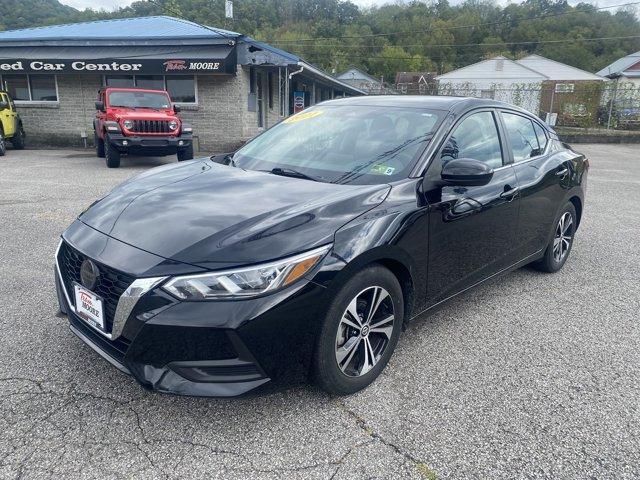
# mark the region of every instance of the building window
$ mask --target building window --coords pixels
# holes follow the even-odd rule
[[[187,75],[139,75],[135,76],[119,75],[108,75],[104,77],[104,86],[119,87],[134,87],[150,89],[166,90],[174,103],[197,104],[196,85],[196,81],[195,76]]]
[[[56,75],[35,75],[13,74],[11,75],[4,75],[0,77],[0,86],[4,87],[13,99],[17,101],[54,102],[58,101]]]
[[[273,73],[269,72],[268,75],[268,105],[270,110],[273,110],[273,99],[274,101],[273,94]]]
[[[555,93],[573,93],[574,91],[575,85],[572,83],[558,83],[556,84],[555,85]]]

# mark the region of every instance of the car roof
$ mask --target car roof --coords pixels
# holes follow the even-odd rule
[[[477,98],[473,97],[451,96],[404,95],[369,95],[336,99],[322,102],[323,105],[343,105],[366,106],[382,106],[397,107],[420,108],[449,111],[456,113],[460,113],[469,109],[487,107],[498,107],[507,108],[524,112],[531,115],[531,113],[513,105],[490,99]]]

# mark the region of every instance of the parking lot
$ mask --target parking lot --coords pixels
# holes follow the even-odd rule
[[[175,158],[123,160],[122,169],[109,169],[89,151],[10,150],[0,160],[0,403],[0,478],[319,478],[640,478],[640,157],[637,145],[580,145],[592,162],[583,221],[567,266],[555,276],[525,268],[463,296],[436,313],[419,319],[405,332],[387,369],[371,387],[351,397],[331,398],[309,385],[265,396],[226,400],[169,396],[146,391],[95,354],[69,331],[66,318],[58,318],[53,278],[53,258],[60,234],[77,214],[114,185],[152,166],[170,162]]]

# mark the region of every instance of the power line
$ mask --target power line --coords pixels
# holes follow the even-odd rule
[[[287,44],[296,44],[300,42],[311,42],[319,40],[348,39],[356,39],[380,37],[398,35],[405,35],[411,33],[429,33],[435,31],[465,29],[478,27],[491,26],[515,22],[522,22],[532,20],[547,18],[552,18],[565,15],[580,13],[591,13],[594,11],[630,6],[639,5],[640,1],[600,7],[594,7],[588,10],[583,10],[573,9],[569,11],[527,17],[520,19],[512,19],[490,22],[453,26],[434,27],[422,30],[399,31],[393,32],[345,36],[320,37],[278,42],[282,45]]]
[[[386,46],[407,48],[418,47],[426,48],[437,47],[467,47],[478,46],[482,47],[487,46],[518,45],[556,44],[563,43],[585,42],[598,41],[628,39],[639,39],[640,35],[633,35],[629,36],[604,37],[588,38],[565,39],[557,40],[541,40],[517,42],[474,43],[458,44],[421,44],[365,45],[304,45],[305,47],[322,48],[338,48],[361,49],[365,48],[376,49],[380,49]],[[278,45],[278,42],[274,42],[274,45]]]

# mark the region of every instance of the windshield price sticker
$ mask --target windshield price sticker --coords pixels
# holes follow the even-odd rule
[[[294,123],[312,118],[314,118],[324,114],[324,112],[320,110],[316,110],[312,111],[299,113],[284,120],[283,123],[288,124]]]
[[[375,174],[386,175],[392,175],[395,171],[395,167],[392,167],[384,165],[376,165],[371,168],[370,172]]]

